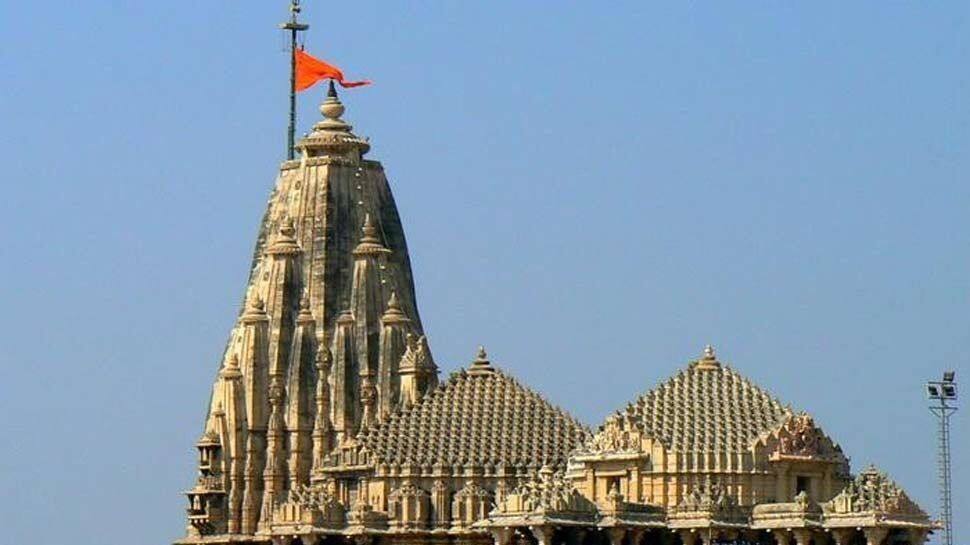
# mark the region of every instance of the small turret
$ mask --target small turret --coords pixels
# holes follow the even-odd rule
[[[398,404],[400,399],[400,383],[399,366],[402,357],[407,348],[407,337],[410,327],[410,321],[401,309],[396,292],[392,292],[385,311],[381,319],[382,327],[380,335],[380,357],[378,374],[379,380],[378,394],[380,415],[382,419],[387,417]]]
[[[399,365],[398,373],[400,382],[400,389],[399,400],[402,405],[409,406],[416,403],[432,388],[437,385],[437,368],[432,358],[426,337],[422,336],[418,337],[412,334],[407,334],[405,341],[407,347]]]
[[[218,434],[213,430],[207,430],[196,444],[199,454],[199,475],[195,486],[185,493],[189,504],[187,509],[190,532],[200,536],[212,534],[225,529],[225,491],[219,474],[218,457],[221,446]]]

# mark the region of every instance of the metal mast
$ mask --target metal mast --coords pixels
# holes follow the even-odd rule
[[[287,160],[294,160],[296,112],[296,91],[295,87],[296,71],[296,64],[295,55],[297,44],[297,38],[298,32],[306,31],[310,25],[298,22],[298,16],[301,11],[300,0],[292,0],[289,8],[291,15],[290,20],[279,25],[282,30],[289,31],[290,35],[290,76],[289,99],[289,118],[287,138]]]
[[[951,415],[958,410],[953,404],[957,399],[957,389],[955,381],[955,374],[952,370],[943,373],[943,381],[931,381],[927,383],[926,388],[928,397],[931,402],[929,409],[939,419],[938,440],[938,470],[940,489],[941,514],[944,533],[942,540],[942,545],[953,545],[951,477],[950,448],[950,433],[949,420]]]

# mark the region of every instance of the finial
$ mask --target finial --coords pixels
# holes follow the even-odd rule
[[[494,371],[488,358],[486,350],[483,346],[479,346],[476,357],[473,361],[469,368],[469,374],[477,374],[490,373]]]
[[[226,362],[226,364],[220,374],[221,378],[232,379],[237,378],[241,376],[241,372],[239,368],[239,362],[237,354],[232,353]]]
[[[364,223],[362,228],[363,234],[362,242],[380,242],[377,238],[377,229],[370,214],[368,212],[365,216]]]
[[[382,320],[385,325],[396,323],[408,322],[409,320],[402,310],[397,296],[396,291],[392,291],[385,311],[382,317]]]
[[[706,344],[704,351],[704,359],[711,360],[716,359],[714,347],[710,344]]]
[[[378,235],[378,229],[371,215],[368,212],[365,216],[362,228],[362,236],[357,246],[353,252],[355,256],[369,256],[391,252],[383,246]]]
[[[280,234],[287,237],[291,237],[295,234],[295,230],[293,220],[289,216],[285,216],[280,224],[279,231]]]
[[[294,236],[296,231],[295,230],[293,220],[287,215],[279,221],[278,234],[266,252],[272,255],[294,255],[300,253],[300,248]]]
[[[344,132],[349,132],[350,127],[340,119],[345,112],[345,108],[338,96],[332,78],[329,82],[329,87],[326,98],[320,107],[321,114],[331,122],[326,127]]]
[[[697,369],[715,369],[720,368],[720,363],[717,359],[715,350],[712,345],[709,344],[705,346],[702,357],[697,365]]]

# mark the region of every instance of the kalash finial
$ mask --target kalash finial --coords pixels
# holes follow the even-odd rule
[[[698,369],[716,369],[720,367],[720,363],[717,359],[714,347],[710,344],[705,346],[702,357],[698,364]]]
[[[339,122],[343,126],[347,125],[339,119],[345,112],[345,108],[338,96],[333,80],[329,79],[329,86],[326,98],[320,107],[321,114],[329,120]]]
[[[493,372],[494,370],[488,358],[487,352],[483,346],[479,346],[476,357],[473,361],[469,368],[469,374],[475,375],[476,374],[485,374]]]
[[[361,138],[352,133],[353,127],[342,119],[346,109],[337,94],[334,79],[330,78],[326,97],[319,108],[323,118],[314,125],[310,133],[297,144],[297,148],[306,151],[310,157],[321,155],[346,155],[357,160],[370,149],[370,145],[366,138]]]
[[[383,254],[391,252],[384,247],[378,235],[378,228],[371,215],[368,212],[365,216],[362,228],[362,235],[358,243],[353,252],[356,257]]]

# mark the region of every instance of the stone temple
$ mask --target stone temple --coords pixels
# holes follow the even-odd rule
[[[937,525],[889,476],[870,466],[854,473],[843,450],[805,413],[796,412],[719,359],[711,346],[674,376],[626,404],[593,431],[496,366],[481,348],[469,365],[442,382],[420,320],[404,232],[382,164],[364,157],[371,146],[342,119],[345,109],[332,88],[321,108],[323,117],[298,144],[299,159],[283,162],[259,232],[242,310],[230,334],[198,443],[198,477],[187,495],[187,534],[179,544],[370,545],[411,544],[470,545],[709,545],[719,543],[798,545],[920,545]]]

